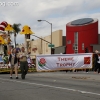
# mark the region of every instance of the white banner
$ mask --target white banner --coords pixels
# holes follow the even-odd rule
[[[60,70],[75,69],[81,69],[92,68],[92,53],[82,53],[80,54],[61,54],[57,55],[59,54],[55,55],[37,55],[36,58],[36,65],[37,71],[47,71]]]

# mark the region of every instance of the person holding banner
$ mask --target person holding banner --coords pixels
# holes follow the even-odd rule
[[[98,66],[98,60],[99,62],[98,54],[98,50],[95,50],[94,59],[95,57],[95,67],[94,71],[97,72]]]
[[[98,54],[98,60],[99,58],[98,65],[98,75],[100,72],[100,54]]]

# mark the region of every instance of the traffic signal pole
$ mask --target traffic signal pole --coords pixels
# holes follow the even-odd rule
[[[51,43],[35,35],[31,35],[34,36],[46,42],[51,44]]]
[[[46,40],[35,35],[31,35],[34,36],[46,42],[51,44],[52,46],[52,43]],[[54,50],[56,49],[52,48],[51,49],[51,54],[54,54]]]

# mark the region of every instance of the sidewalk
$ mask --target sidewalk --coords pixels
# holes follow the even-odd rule
[[[87,72],[89,73],[83,72],[73,72],[75,73],[71,72],[73,73],[68,74],[70,73],[66,74],[69,75],[67,76],[74,79],[78,79],[91,80],[96,80],[100,81],[100,74],[92,72]]]

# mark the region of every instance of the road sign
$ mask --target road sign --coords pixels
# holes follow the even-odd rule
[[[54,44],[49,44],[48,47],[54,47]]]

